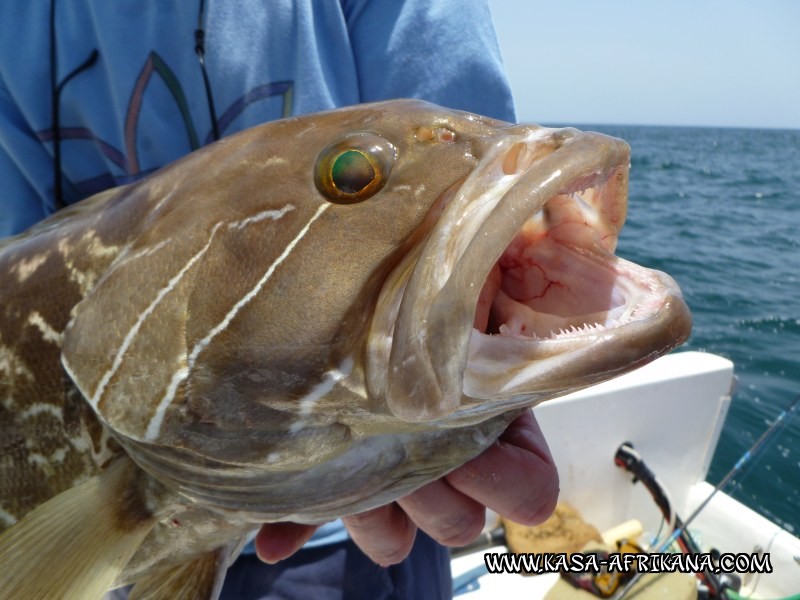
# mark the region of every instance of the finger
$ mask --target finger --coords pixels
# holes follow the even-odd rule
[[[446,476],[446,481],[458,491],[514,521],[526,525],[542,523],[553,512],[558,496],[558,474],[541,430],[531,411],[526,411],[513,421],[496,442],[480,455]]]
[[[358,514],[347,516],[342,519],[349,532],[351,537],[361,550],[375,562],[384,567],[401,562],[410,552],[416,533],[416,526],[396,504],[391,504]]]
[[[483,505],[454,489],[445,479],[441,479],[430,483],[397,502],[417,526],[441,544],[449,546],[458,546],[467,544],[477,537],[485,524],[485,510]]]
[[[318,527],[317,525],[308,525],[289,522],[280,522],[278,523],[269,523],[262,525],[254,541],[256,552],[259,558],[265,563],[273,564],[290,556],[302,547],[311,537]]]

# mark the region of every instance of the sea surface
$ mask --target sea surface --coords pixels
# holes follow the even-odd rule
[[[619,241],[618,254],[629,260],[668,272],[679,282],[694,318],[694,330],[683,350],[707,351],[725,356],[734,362],[738,383],[708,478],[715,485],[800,392],[800,130],[774,130],[622,126],[579,126],[625,139],[632,147],[631,174],[628,219]],[[725,491],[742,502],[800,536],[800,408],[776,438]]]

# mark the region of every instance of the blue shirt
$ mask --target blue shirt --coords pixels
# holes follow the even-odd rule
[[[1,2],[0,12],[0,236],[18,233],[55,210],[51,68],[54,63],[61,92],[57,107],[59,112],[64,200],[71,203],[108,188],[134,181],[212,140],[210,111],[195,47],[200,2],[145,0],[56,0],[55,19],[51,23],[50,2]],[[414,97],[507,120],[514,120],[514,110],[486,0],[207,0],[203,17],[207,66],[217,120],[223,136],[269,120],[363,102],[400,97]],[[74,72],[96,49],[98,59],[87,68]],[[50,56],[52,24],[55,32],[55,62]]]

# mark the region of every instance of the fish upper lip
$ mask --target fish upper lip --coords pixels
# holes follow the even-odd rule
[[[476,361],[481,355],[481,344],[474,341],[475,336],[492,338],[494,348],[511,340],[518,362],[543,353],[542,336],[521,336],[501,329],[498,336],[487,336],[472,329],[480,289],[495,264],[522,229],[538,215],[543,215],[554,199],[565,199],[587,189],[600,196],[597,209],[606,212],[591,228],[595,239],[573,246],[589,260],[598,260],[621,270],[614,277],[634,290],[638,280],[644,281],[643,296],[652,291],[649,328],[664,330],[663,323],[671,319],[689,324],[688,311],[683,304],[677,286],[666,276],[649,275],[650,271],[612,257],[617,235],[625,216],[629,148],[624,142],[600,134],[518,127],[508,131],[508,135],[481,163],[449,205],[427,240],[403,294],[394,332],[387,376],[387,405],[401,419],[412,421],[437,419],[470,408],[461,406],[466,397],[492,399],[517,395],[529,404],[535,395],[529,390],[496,382],[488,386],[475,385],[481,368]],[[597,342],[599,332],[582,331],[574,331],[546,343],[565,347],[565,338],[572,337],[572,353]],[[638,353],[648,355],[672,347],[689,335],[686,324],[670,334],[670,339],[652,341],[654,349],[640,348]],[[510,153],[522,142],[531,161],[506,171]],[[605,366],[604,376],[636,361],[640,356],[626,357],[624,352]],[[572,234],[551,235],[567,249]],[[603,370],[596,365],[583,379]],[[626,268],[636,274],[626,280]],[[519,346],[525,345],[528,351],[518,354]]]

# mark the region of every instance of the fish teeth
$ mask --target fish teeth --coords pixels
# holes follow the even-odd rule
[[[592,323],[585,323],[578,326],[572,324],[566,328],[560,328],[556,331],[555,329],[550,331],[549,335],[544,337],[547,339],[553,339],[564,336],[570,336],[594,333],[605,330],[606,328],[603,324],[596,322]]]
[[[501,324],[499,328],[499,334],[514,337],[525,337],[534,340],[552,340],[561,337],[579,335],[598,332],[606,329],[606,326],[598,322],[592,323],[585,323],[578,326],[572,324],[565,328],[551,329],[546,335],[538,334],[532,327],[529,332],[523,333],[517,329],[513,329],[506,324]]]

